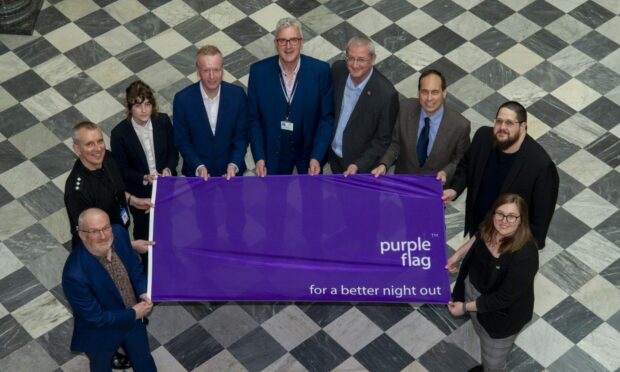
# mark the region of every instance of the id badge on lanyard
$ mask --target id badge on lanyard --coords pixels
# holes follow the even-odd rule
[[[282,130],[293,132],[294,128],[294,123],[289,120],[291,114],[291,110],[292,100],[296,90],[298,81],[296,77],[290,96],[289,95],[281,73],[280,73],[279,77],[280,77],[281,86],[286,99],[287,105],[285,119],[280,122],[281,131]]]

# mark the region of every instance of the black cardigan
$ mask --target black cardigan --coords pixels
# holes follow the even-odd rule
[[[486,288],[476,300],[477,311],[476,315],[478,320],[492,338],[504,338],[518,333],[532,318],[534,301],[534,292],[533,288],[534,278],[538,269],[538,250],[534,242],[530,242],[517,252],[500,255],[498,260],[499,270],[492,266],[485,269],[498,271],[489,276],[489,281],[485,284]],[[464,301],[464,281],[469,273],[471,258],[477,255],[485,254],[488,249],[480,237],[476,235],[476,240],[463,260],[452,295],[453,301]]]

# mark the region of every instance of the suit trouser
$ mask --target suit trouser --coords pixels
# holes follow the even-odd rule
[[[127,332],[124,339],[120,345],[127,354],[132,364],[133,371],[138,372],[153,372],[157,371],[155,364],[150,352],[145,325],[140,321],[136,321],[136,326],[131,330]],[[111,351],[93,352],[86,353],[89,359],[91,372],[108,372],[112,371],[110,363],[115,350]]]
[[[480,339],[481,351],[481,360],[485,372],[501,372],[507,370],[506,366],[509,355],[518,334],[498,339],[491,337],[479,322],[475,313],[471,313],[471,318],[474,329]],[[465,280],[465,295],[466,301],[473,301],[480,296],[480,292],[470,283],[468,275]]]

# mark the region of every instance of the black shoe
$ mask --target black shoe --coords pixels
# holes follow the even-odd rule
[[[468,372],[482,372],[484,371],[483,366],[484,365],[478,365],[468,370]]]
[[[112,358],[111,363],[111,368],[117,370],[123,370],[131,368],[131,363],[127,356],[124,355],[118,352],[115,352]]]

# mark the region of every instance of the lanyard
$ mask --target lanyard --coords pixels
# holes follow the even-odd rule
[[[286,85],[282,76],[282,71],[280,70],[279,78],[280,78],[281,87],[287,103],[287,107],[285,120],[289,121],[289,117],[291,113],[291,104],[297,87],[298,81],[297,76],[295,76],[295,78],[290,96],[289,96],[288,92],[286,88]]]

